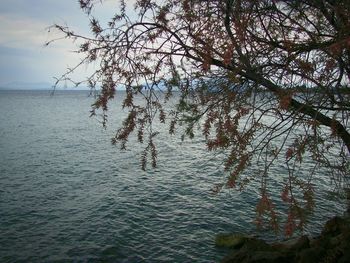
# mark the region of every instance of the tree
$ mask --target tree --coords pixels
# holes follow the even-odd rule
[[[113,144],[119,143],[122,149],[126,148],[129,137],[133,134],[145,145],[142,156],[142,169],[146,169],[148,159],[156,167],[157,151],[154,140],[158,132],[152,125],[156,121],[169,125],[169,133],[174,135],[179,124],[185,125],[184,135],[192,138],[199,127],[210,151],[226,150],[225,168],[228,174],[227,181],[214,187],[214,191],[219,191],[223,188],[234,188],[243,189],[250,180],[261,180],[261,198],[257,205],[257,223],[262,224],[268,214],[271,225],[278,229],[276,213],[269,192],[267,180],[270,167],[276,162],[284,162],[288,174],[280,196],[289,208],[288,217],[285,221],[285,233],[290,236],[296,228],[302,228],[305,221],[305,211],[312,210],[314,190],[311,177],[316,169],[325,167],[338,178],[337,183],[346,183],[349,176],[350,135],[349,131],[350,91],[349,87],[350,71],[350,2],[346,0],[284,0],[170,0],[137,0],[135,6],[136,19],[126,15],[126,1],[120,1],[120,9],[106,27],[101,26],[97,18],[92,16],[94,0],[80,0],[81,9],[89,16],[92,36],[82,36],[61,25],[55,25],[68,38],[83,41],[77,51],[85,56],[78,66],[96,62],[100,67],[86,80],[92,89],[101,85],[100,94],[92,107],[92,116],[102,111],[103,125],[107,124],[108,103],[114,96],[117,87],[124,87],[127,93],[122,106],[129,109],[129,114],[112,140]],[[296,171],[302,168],[304,158],[313,160],[313,166],[308,177],[301,178]],[[257,174],[248,175],[243,172],[254,162],[261,162],[262,168]],[[178,98],[176,105],[171,111],[167,111],[165,104]],[[61,77],[58,81],[69,79],[72,69]],[[134,100],[136,94],[144,99],[143,103]]]

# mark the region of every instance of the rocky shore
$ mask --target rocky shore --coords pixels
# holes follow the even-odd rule
[[[327,221],[321,233],[318,237],[312,238],[305,236],[292,240],[271,244],[257,238],[241,235],[227,234],[229,235],[218,235],[216,239],[216,245],[222,247],[229,247],[233,251],[220,262],[225,263],[277,263],[285,262],[288,263],[318,263],[323,262],[331,263],[335,262],[343,263],[350,262],[350,215],[342,217],[335,217]]]

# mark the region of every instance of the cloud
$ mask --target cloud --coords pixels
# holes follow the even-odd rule
[[[1,71],[0,78],[1,83],[22,79],[21,80],[35,79],[36,82],[42,79],[47,80],[64,72],[68,65],[72,65],[76,64],[79,58],[70,52],[76,48],[72,42],[67,40],[55,42],[48,47],[44,46],[47,41],[59,37],[57,31],[48,33],[48,22],[42,21],[38,19],[12,14],[0,14],[0,68]]]
[[[0,28],[0,45],[13,48],[30,49],[37,48],[43,45],[47,39],[47,34],[46,29],[48,25],[41,21],[37,20],[27,17],[22,17],[4,14],[0,14],[0,24],[2,25]]]
[[[77,0],[36,0],[35,2],[26,0],[0,0],[0,83],[19,80],[30,81],[42,81],[52,80],[52,76],[58,76],[64,73],[67,67],[72,67],[78,63],[80,59],[79,55],[70,51],[76,50],[77,43],[74,43],[70,40],[62,40],[54,42],[47,47],[44,47],[45,43],[51,40],[63,37],[55,30],[48,31],[48,27],[56,23],[62,25],[68,25],[73,31],[83,35],[89,34],[89,21],[87,16],[81,11]],[[102,25],[105,26],[107,22],[118,10],[119,6],[118,1],[114,0],[103,0],[103,5],[97,4],[93,15],[101,19]],[[126,0],[128,10],[132,10],[135,0]],[[87,74],[82,73],[78,76],[82,76]]]

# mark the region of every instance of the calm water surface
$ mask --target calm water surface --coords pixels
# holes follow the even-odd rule
[[[177,136],[159,135],[159,165],[156,170],[140,171],[138,146],[132,144],[125,153],[110,145],[110,139],[125,114],[117,106],[113,107],[108,129],[104,130],[97,120],[89,117],[90,106],[93,100],[86,91],[61,91],[51,97],[49,91],[0,91],[0,262],[217,262],[228,252],[214,247],[215,234],[223,232],[240,232],[260,235],[269,239],[268,233],[257,233],[254,225],[255,207],[258,196],[257,185],[252,184],[247,192],[224,192],[211,196],[210,191],[214,184],[222,181],[224,177],[220,156],[205,151],[204,145],[200,138],[182,143]],[[308,233],[314,234],[319,232],[322,224],[329,216],[343,212],[344,205],[337,197],[330,194],[332,189],[326,175],[320,175],[317,179],[323,194],[316,196],[318,205],[316,213],[307,229]],[[283,174],[283,167],[276,166],[275,174]],[[283,181],[276,176],[275,183],[279,185]],[[118,99],[114,104],[121,104]]]

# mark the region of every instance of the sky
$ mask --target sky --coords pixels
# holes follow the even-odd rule
[[[42,82],[55,83],[54,77],[58,77],[62,75],[68,67],[72,67],[79,61],[79,57],[72,52],[76,49],[74,44],[68,40],[57,41],[45,48],[45,43],[60,36],[57,31],[53,30],[49,31],[49,27],[54,24],[67,25],[77,32],[84,34],[88,33],[89,25],[89,21],[86,15],[80,9],[78,0],[0,0],[0,86],[6,86],[6,84],[14,82]],[[104,0],[103,6],[99,5],[94,15],[106,21],[113,16],[113,12],[116,11],[119,5],[117,0]],[[132,6],[132,1],[127,1],[127,4]],[[85,75],[82,71],[81,75]]]

